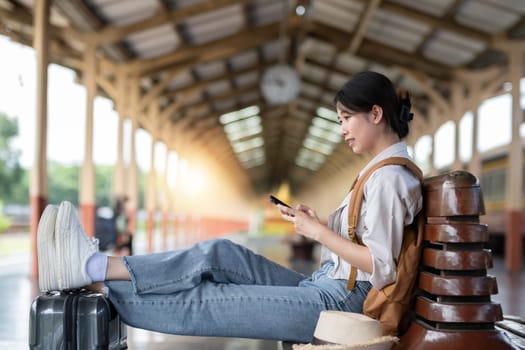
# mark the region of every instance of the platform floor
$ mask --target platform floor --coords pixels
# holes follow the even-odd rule
[[[28,333],[29,309],[31,301],[38,292],[37,287],[29,278],[30,259],[27,251],[7,256],[0,255],[0,349],[28,349]],[[273,341],[268,341],[232,338],[212,338],[179,336],[167,335],[128,327],[128,343],[129,349],[143,350],[147,349],[208,350],[277,350],[277,343]],[[492,297],[493,301],[501,304],[504,314],[509,314],[525,316],[525,261],[520,273],[511,274],[504,271],[504,263],[502,258],[494,255],[494,268],[489,270],[489,274],[496,276],[499,290],[498,294]],[[302,272],[309,272],[316,264],[305,262],[292,262],[289,258],[289,248],[283,241],[283,237],[249,237],[244,235],[228,237],[282,264],[293,267]],[[23,247],[29,238],[27,234],[19,234],[7,238],[11,240],[20,240],[19,245]],[[136,238],[134,246],[137,254],[143,252],[144,241],[140,234]],[[4,245],[7,236],[0,235],[0,247]],[[170,247],[182,246],[174,241],[168,242]],[[159,241],[155,246],[159,248]]]

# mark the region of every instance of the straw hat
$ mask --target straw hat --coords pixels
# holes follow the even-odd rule
[[[399,339],[392,336],[383,336],[381,329],[380,322],[362,314],[338,311],[322,311],[315,329],[314,336],[311,344],[293,345],[293,350],[389,350]]]

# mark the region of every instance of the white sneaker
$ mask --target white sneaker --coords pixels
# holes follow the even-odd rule
[[[58,288],[61,290],[79,288],[91,284],[92,280],[87,273],[86,268],[87,262],[90,257],[98,251],[98,240],[90,238],[83,229],[79,221],[75,208],[70,202],[63,201],[58,210],[55,229],[55,242],[57,261]]]
[[[39,288],[42,292],[46,292],[58,289],[58,279],[56,275],[56,266],[55,229],[55,224],[57,216],[58,208],[56,205],[47,205],[39,221],[37,232],[37,247],[38,269],[38,278]]]

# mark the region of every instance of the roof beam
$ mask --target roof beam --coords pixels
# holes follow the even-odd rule
[[[488,46],[491,46],[492,40],[491,36],[475,30],[459,25],[452,21],[439,19],[433,16],[425,14],[420,12],[395,3],[389,0],[386,0],[381,6],[382,10],[388,11],[407,18],[413,20],[429,25],[434,29],[446,30],[467,38],[481,42]]]
[[[367,2],[366,8],[364,12],[363,16],[361,16],[360,20],[354,35],[347,51],[350,54],[355,54],[360,46],[363,40],[366,33],[367,29],[374,14],[381,3],[381,0],[374,0]]]
[[[149,60],[144,60],[138,59],[128,63],[130,69],[139,75],[143,76],[166,68],[172,66],[176,66],[180,64],[200,63],[227,58],[245,50],[251,49],[278,38],[279,30],[278,24],[271,24],[263,27],[250,28],[229,37],[196,47],[189,47],[179,50],[172,54]]]
[[[421,56],[415,56],[413,54],[375,43],[370,40],[364,39],[360,47],[355,55],[359,57],[389,66],[395,65],[405,67],[409,69],[416,69],[424,72],[428,75],[438,79],[450,80],[450,68],[436,62],[430,61]],[[348,42],[348,34],[342,31],[325,25],[318,22],[311,24],[311,33],[314,36],[321,36],[325,41],[333,43],[339,51],[345,49]]]
[[[177,24],[186,20],[190,17],[231,5],[244,3],[248,0],[216,0],[201,2],[195,5],[176,9],[170,12],[168,12],[162,7],[149,18],[135,23],[120,27],[109,26],[94,33],[86,33],[82,35],[82,39],[86,42],[97,46],[117,42],[134,33],[147,30],[167,24]]]

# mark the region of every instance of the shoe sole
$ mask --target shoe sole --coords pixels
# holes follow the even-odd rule
[[[68,202],[62,202],[59,207],[58,210],[55,228],[55,241],[57,261],[57,270],[58,286],[60,290],[68,288],[66,267],[69,262],[65,260],[64,252],[68,251],[69,247],[70,231],[70,217],[72,214],[72,204]]]
[[[58,207],[54,205],[48,205],[43,212],[38,225],[37,232],[37,245],[38,267],[38,278],[39,288],[42,292],[46,292],[58,289],[58,280],[56,274],[56,268],[57,264],[55,242],[55,227],[58,211]]]

